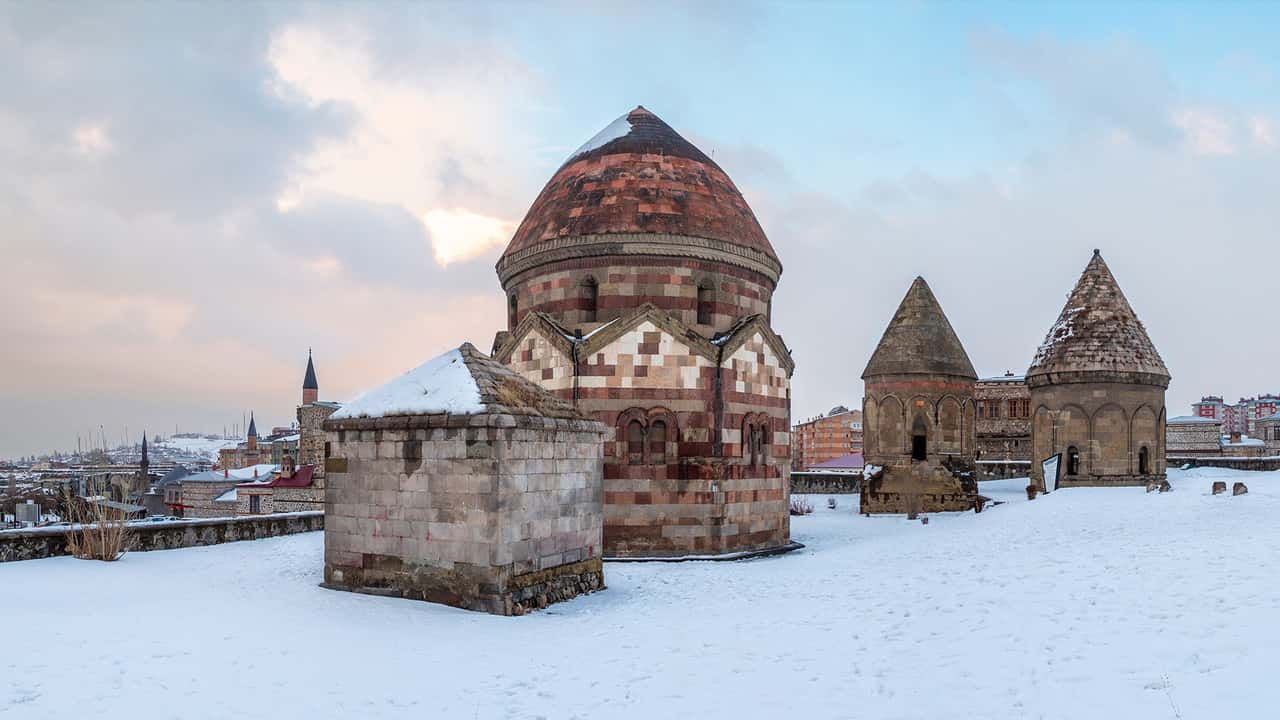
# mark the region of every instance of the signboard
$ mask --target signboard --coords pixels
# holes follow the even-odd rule
[[[1044,489],[1046,493],[1055,490],[1060,476],[1060,470],[1061,454],[1056,454],[1042,462],[1042,467],[1044,482]]]

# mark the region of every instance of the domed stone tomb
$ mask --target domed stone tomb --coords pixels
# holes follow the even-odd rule
[[[1030,390],[1032,413],[1032,481],[1044,488],[1042,461],[1056,454],[1061,455],[1059,485],[1141,485],[1165,479],[1166,408],[1165,392],[1171,378],[1160,356],[1099,251],[1095,250],[1059,317],[1045,337],[1025,377]]]
[[[539,193],[496,266],[507,299],[508,327],[495,338],[494,357],[609,427],[604,444],[605,553],[617,557],[666,557],[770,551],[791,547],[788,515],[790,378],[794,367],[788,348],[770,326],[771,302],[783,266],[737,187],[716,163],[651,112],[639,106],[612,123],[571,155]]]

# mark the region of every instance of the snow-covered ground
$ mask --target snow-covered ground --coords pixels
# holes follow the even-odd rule
[[[162,455],[171,455],[183,457],[193,457],[214,462],[218,460],[219,449],[237,447],[238,441],[234,439],[225,439],[213,437],[170,437],[153,446],[152,454],[159,452]]]
[[[316,718],[320,717],[773,718],[1258,718],[1271,716],[1280,698],[1273,676],[1280,660],[1280,474],[1204,469],[1169,473],[1175,492],[1149,495],[1141,489],[1070,489],[1027,503],[1020,481],[982,483],[985,494],[1012,501],[983,512],[932,516],[929,524],[855,515],[856,496],[840,496],[835,512],[814,495],[815,514],[793,520],[793,536],[808,547],[789,555],[729,563],[607,564],[608,590],[520,618],[492,617],[429,604],[321,590],[321,533],[185,550],[133,554],[113,565],[64,558],[0,565],[0,714],[0,718]],[[1209,495],[1213,479],[1248,482],[1250,495]]]

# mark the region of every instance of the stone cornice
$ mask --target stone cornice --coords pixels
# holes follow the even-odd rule
[[[1167,389],[1170,382],[1170,375],[1156,373],[1118,370],[1090,370],[1037,372],[1033,370],[1027,373],[1026,382],[1029,388],[1039,388],[1052,385],[1091,383],[1114,383],[1153,386]]]
[[[502,256],[495,267],[504,290],[513,278],[520,274],[549,263],[586,257],[633,256],[683,257],[730,264],[763,274],[776,285],[782,271],[781,263],[762,252],[724,241],[681,235],[638,233],[619,233],[555,238]]]

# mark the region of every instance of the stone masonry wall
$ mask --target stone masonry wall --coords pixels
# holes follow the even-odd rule
[[[201,546],[323,530],[325,519],[323,513],[311,512],[248,517],[138,524],[133,527],[133,540],[129,548],[130,552],[138,552]],[[68,530],[61,528],[40,528],[31,530],[0,532],[0,562],[35,559],[66,555]]]
[[[722,263],[688,258],[629,258],[627,265],[619,265],[616,258],[595,258],[585,257],[561,261],[542,266],[535,271],[513,279],[507,289],[508,299],[513,292],[517,295],[519,321],[528,311],[535,310],[552,314],[567,328],[582,328],[585,333],[647,301],[677,317],[689,327],[699,328],[709,335],[711,330],[726,330],[738,317],[768,313],[773,282],[761,274]],[[712,323],[708,325],[697,325],[697,297],[699,285],[705,283],[713,289]],[[597,282],[597,310],[595,322],[588,322],[584,313],[583,283],[589,277]]]
[[[498,414],[469,416],[439,415],[327,422],[329,450],[326,504],[325,580],[326,586],[420,599],[509,616],[602,587],[601,426],[596,422]]]

